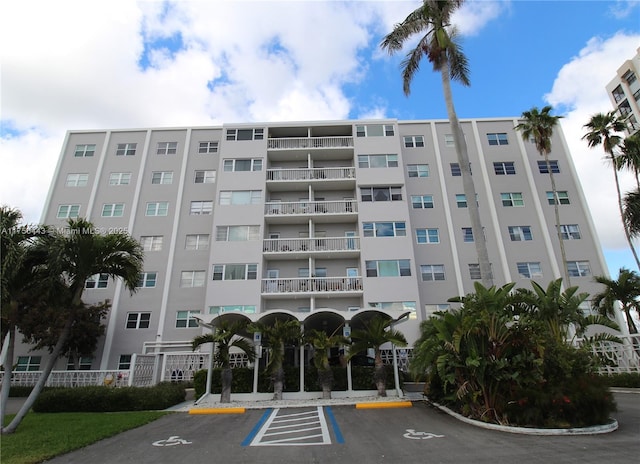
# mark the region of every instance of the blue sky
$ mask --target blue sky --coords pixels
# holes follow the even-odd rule
[[[66,130],[220,124],[224,122],[304,120],[389,117],[401,119],[446,118],[439,77],[425,60],[413,84],[410,98],[404,97],[398,66],[402,56],[389,57],[378,49],[382,37],[421,2],[417,1],[351,1],[315,0],[281,1],[206,0],[172,2],[117,0],[67,1],[23,0],[0,5],[0,28],[2,75],[0,86],[0,160],[0,202],[22,209],[27,222],[38,222]],[[580,140],[589,115],[612,109],[604,88],[622,62],[632,57],[640,45],[640,1],[494,1],[472,0],[453,18],[463,35],[463,46],[471,67],[471,88],[454,86],[454,98],[460,118],[517,116],[530,107],[552,104],[563,117],[562,124],[611,272],[615,275],[620,266],[636,269],[625,242],[617,210],[612,171],[602,162],[600,150],[591,150]],[[631,178],[623,176],[623,186],[631,186]]]

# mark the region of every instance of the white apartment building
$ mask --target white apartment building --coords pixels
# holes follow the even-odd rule
[[[640,82],[637,77],[640,72],[640,48],[638,48],[636,55],[630,59],[625,61],[617,70],[616,77],[607,84],[606,89],[612,103],[621,116],[627,117],[627,121],[629,126],[629,136],[640,129]]]
[[[141,241],[145,251],[144,273],[133,297],[118,282],[101,275],[86,282],[85,301],[112,300],[105,335],[92,359],[83,360],[83,369],[127,369],[133,353],[142,353],[146,344],[160,349],[186,345],[204,330],[197,321],[232,314],[257,320],[284,313],[308,325],[334,331],[346,323],[356,328],[360,315],[381,311],[395,315],[409,312],[409,318],[398,326],[412,343],[417,338],[419,323],[434,311],[449,308],[448,298],[472,292],[479,270],[461,177],[448,120],[403,121],[371,120],[230,124],[217,127],[158,128],[67,132],[41,222],[61,226],[69,217],[86,217],[104,231],[125,230]],[[511,282],[530,289],[530,279],[545,285],[562,274],[548,169],[532,143],[524,142],[514,128],[518,118],[462,120],[496,286]],[[608,273],[589,211],[560,127],[554,135],[550,164],[556,179],[562,226],[571,282],[590,294],[597,291],[592,276]],[[36,370],[46,353],[29,352],[26,346],[17,347],[18,370]]]

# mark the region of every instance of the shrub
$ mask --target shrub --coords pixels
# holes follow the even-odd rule
[[[634,388],[640,388],[640,373],[621,373],[617,374],[605,375],[600,376],[605,384],[611,387]]]

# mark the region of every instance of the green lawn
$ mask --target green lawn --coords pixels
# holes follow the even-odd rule
[[[140,412],[92,413],[35,413],[29,412],[14,434],[1,436],[0,456],[2,464],[35,464],[51,458],[83,447],[100,440],[148,423],[170,413],[161,411],[144,411]],[[5,425],[9,423],[13,415],[8,415]]]

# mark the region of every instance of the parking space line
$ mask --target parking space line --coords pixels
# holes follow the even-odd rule
[[[344,444],[344,439],[340,429],[330,406],[326,406],[325,409],[328,417],[333,429],[336,441],[339,444]]]
[[[273,409],[267,408],[264,413],[258,422],[250,432],[249,434],[241,444],[241,446],[248,446],[254,438],[262,426],[270,415]]]
[[[242,446],[303,446],[331,444],[331,438],[322,405],[311,410],[288,414],[283,412],[278,408],[271,411],[267,417],[263,416],[260,422],[243,442]]]

